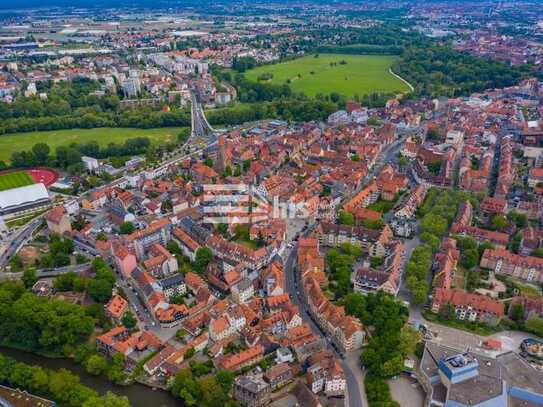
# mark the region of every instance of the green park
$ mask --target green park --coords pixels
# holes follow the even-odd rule
[[[84,129],[76,129],[45,131],[39,131],[9,134],[0,136],[0,159],[8,163],[13,152],[20,151],[30,151],[35,144],[40,143],[46,143],[53,151],[56,147],[63,146],[68,146],[73,143],[82,144],[96,141],[102,148],[111,143],[123,144],[126,139],[140,137],[147,137],[155,145],[161,145],[175,142],[182,127],[172,127],[145,129],[133,128],[116,128],[102,127],[104,128]]]
[[[398,57],[383,55],[357,55],[335,54],[314,54],[300,58],[276,64],[257,67],[246,72],[246,78],[253,81],[265,82],[280,85],[287,83],[296,92],[302,92],[309,96],[315,96],[319,94],[328,94],[335,92],[350,97],[375,93],[409,92],[410,88],[405,82],[390,72],[390,68]]]

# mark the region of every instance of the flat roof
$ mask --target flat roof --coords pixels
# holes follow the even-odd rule
[[[49,199],[48,191],[43,183],[38,183],[11,189],[0,191],[0,209],[5,209],[21,205]]]

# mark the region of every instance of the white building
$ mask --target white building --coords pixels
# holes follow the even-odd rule
[[[27,88],[24,93],[25,97],[31,97],[36,95],[37,93],[36,83],[32,82],[28,84]]]
[[[122,83],[122,88],[124,93],[126,97],[135,97],[140,93],[141,89],[141,84],[139,78],[129,77],[131,78],[125,79]]]
[[[284,363],[293,363],[294,361],[294,356],[291,350],[287,347],[282,347],[277,349],[276,354],[276,362],[277,364]]]
[[[7,218],[13,217],[25,213],[29,213],[49,206],[50,202],[50,198],[47,189],[43,183],[34,184],[2,191],[0,191],[0,216]]]
[[[84,167],[87,171],[92,172],[97,171],[99,167],[99,161],[95,158],[87,156],[82,156],[81,159]]]

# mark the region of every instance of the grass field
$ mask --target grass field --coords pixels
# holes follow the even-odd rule
[[[34,184],[34,181],[30,175],[25,171],[15,171],[17,172],[12,172],[4,174],[0,174],[0,191],[28,185]]]
[[[246,76],[249,80],[257,81],[260,75],[270,73],[274,76],[268,81],[275,84],[285,84],[290,78],[290,86],[296,92],[303,92],[309,96],[314,96],[319,93],[328,94],[335,92],[351,97],[357,94],[362,95],[377,92],[408,92],[409,88],[405,83],[390,73],[389,69],[397,57],[391,56],[331,54],[319,54],[318,57],[311,55],[277,64],[263,66],[247,71]],[[340,64],[343,60],[347,64]]]
[[[144,136],[149,138],[153,144],[165,144],[171,142],[175,142],[178,134],[181,130],[180,126],[171,128],[141,129],[129,128],[107,128],[85,129],[75,129],[51,131],[40,131],[24,133],[19,133],[4,135],[0,136],[0,160],[9,161],[12,153],[16,151],[31,150],[34,144],[41,142],[47,143],[53,151],[56,147],[73,143],[86,143],[92,141],[98,142],[102,147],[112,142],[117,143],[123,143],[127,138]]]

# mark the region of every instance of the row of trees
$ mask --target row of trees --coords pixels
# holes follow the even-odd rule
[[[149,137],[136,137],[127,139],[123,144],[114,143],[110,143],[102,149],[96,141],[80,144],[73,143],[69,146],[58,146],[55,150],[55,156],[51,155],[51,149],[47,143],[36,143],[30,151],[18,151],[11,154],[11,165],[15,168],[26,168],[43,165],[60,168],[76,173],[81,170],[81,158],[83,155],[98,158],[121,157],[144,154],[150,149],[151,143]]]
[[[355,316],[366,326],[374,327],[373,333],[361,356],[362,365],[368,370],[365,380],[365,387],[370,407],[398,407],[398,403],[392,400],[386,380],[403,372],[405,358],[414,353],[416,345],[419,340],[419,334],[406,325],[408,310],[391,296],[382,292],[365,296],[359,293],[349,293],[342,301],[348,314]]]
[[[387,45],[359,44],[352,44],[354,45],[342,46],[336,46],[330,45],[318,47],[315,52],[324,53],[340,54],[363,55],[371,54],[374,55],[400,55],[404,50],[404,46]]]
[[[302,98],[297,99],[291,98],[286,99],[280,99],[270,102],[264,102],[252,104],[245,104],[221,109],[217,109],[206,112],[207,118],[212,125],[234,125],[252,121],[268,119],[277,119],[293,121],[308,121],[325,120],[332,113],[338,110],[339,106],[331,101]]]
[[[416,304],[422,304],[426,302],[430,287],[428,283],[428,277],[431,270],[433,252],[429,245],[424,244],[417,247],[415,249],[412,253],[411,257],[406,266],[405,272],[406,274],[406,286],[411,293],[412,302]]]
[[[425,303],[430,290],[429,275],[431,271],[433,254],[439,249],[442,240],[448,232],[450,226],[454,220],[459,207],[460,203],[469,200],[476,208],[480,202],[468,193],[462,191],[442,190],[435,188],[431,188],[428,192],[425,201],[418,211],[418,214],[421,218],[419,228],[421,241],[424,243],[416,248],[406,266],[406,285],[412,295],[412,301],[417,304]]]
[[[20,363],[13,359],[0,354],[0,382],[15,387],[24,389],[34,394],[54,400],[62,406],[71,407],[129,407],[130,403],[126,397],[120,397],[109,392],[103,396],[99,396],[97,392],[86,386],[80,383],[79,377],[64,369],[56,371],[26,364]]]
[[[72,114],[60,116],[29,117],[25,116],[15,118],[5,119],[0,122],[0,134],[23,132],[56,130],[78,128],[117,127],[146,128],[171,127],[181,126],[179,127],[191,126],[190,110],[174,110],[167,112],[155,110],[149,107],[141,107],[139,108],[108,112],[101,112],[86,108]]]

